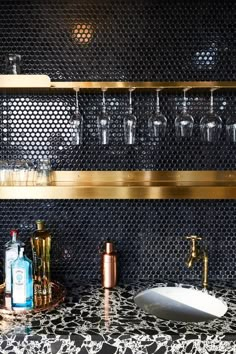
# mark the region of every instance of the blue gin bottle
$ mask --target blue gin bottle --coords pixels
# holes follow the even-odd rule
[[[33,309],[33,286],[32,265],[32,261],[24,255],[24,247],[21,246],[18,258],[12,263],[11,269],[12,289],[11,287],[12,303],[12,310],[28,310]]]

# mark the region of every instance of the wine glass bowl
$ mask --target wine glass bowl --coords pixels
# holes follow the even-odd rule
[[[78,99],[78,89],[75,89],[76,93],[76,107],[75,112],[71,115],[70,124],[70,128],[71,144],[74,145],[78,145],[82,144],[83,136],[83,117],[79,110]]]
[[[236,117],[229,117],[226,122],[226,136],[228,141],[231,142],[236,143]]]
[[[217,89],[212,87],[211,92],[210,107],[210,111],[206,115],[201,118],[200,123],[200,133],[202,141],[208,143],[216,143],[220,138],[222,130],[222,120],[220,116],[213,112],[213,92]]]
[[[194,124],[194,119],[191,115],[187,113],[187,108],[186,104],[187,102],[186,97],[186,93],[189,89],[190,88],[186,88],[182,91],[184,92],[183,104],[183,108],[182,112],[178,115],[177,116],[175,120],[175,132],[177,137],[180,138],[189,138],[192,136]]]
[[[175,128],[176,136],[180,138],[189,138],[192,136],[194,124],[194,120],[192,116],[189,114],[185,112],[181,112],[176,118],[175,121]]]
[[[135,143],[136,127],[136,123],[137,121],[136,116],[131,113],[127,113],[124,118],[124,139],[126,144],[130,145]]]
[[[110,124],[110,118],[109,114],[105,111],[102,111],[98,117],[98,123],[97,121],[98,127],[99,142],[101,145],[105,145],[109,144],[109,140]]]
[[[159,91],[162,89],[157,89],[156,92],[156,107],[155,112],[153,112],[148,120],[148,128],[150,137],[156,139],[154,140],[159,140],[163,137],[165,136],[166,132],[167,124],[167,120],[165,116],[160,112],[159,95]]]
[[[210,112],[203,117],[202,118],[200,122],[200,132],[202,141],[212,143],[217,142],[220,138],[221,133],[222,129],[222,120],[217,114],[211,113]]]

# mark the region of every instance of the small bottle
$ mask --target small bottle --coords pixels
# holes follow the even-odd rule
[[[101,261],[101,268],[102,282],[102,286],[105,288],[112,288],[116,286],[117,282],[117,254],[115,250],[114,251],[114,246],[112,242],[108,241],[105,244],[105,250],[102,254]]]
[[[25,247],[21,246],[18,258],[13,262],[11,267],[12,281],[12,310],[28,310],[33,309],[33,284],[32,265],[32,261],[24,255],[24,248]]]
[[[18,232],[18,230],[14,229],[10,231],[11,239],[5,245],[5,294],[11,294],[11,265],[13,261],[17,259],[19,250],[19,246],[21,245],[21,242],[17,240]]]
[[[33,256],[34,276],[34,292],[35,296],[39,296],[43,295],[47,296],[51,294],[51,289],[50,266],[50,262],[51,240],[51,236],[49,232],[45,229],[44,220],[36,220],[37,227],[37,231],[36,229],[31,238],[31,243]]]

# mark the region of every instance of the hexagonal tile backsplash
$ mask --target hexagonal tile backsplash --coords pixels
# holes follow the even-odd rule
[[[235,1],[138,0],[130,1],[115,0],[107,1],[86,0],[56,1],[22,1],[11,0],[0,2],[1,39],[0,72],[4,74],[5,56],[11,53],[22,54],[22,72],[26,74],[48,74],[53,81],[201,81],[236,80],[235,43]],[[0,241],[1,247],[7,241],[10,227],[20,227],[22,239],[28,240],[34,226],[33,221],[40,217],[44,218],[53,234],[52,268],[54,278],[60,279],[72,277],[95,279],[99,278],[99,249],[106,237],[115,240],[118,248],[120,277],[127,279],[201,277],[200,265],[189,272],[183,263],[190,245],[182,237],[194,233],[204,236],[203,244],[209,249],[209,271],[211,278],[235,278],[235,201],[103,201],[0,201]],[[46,156],[50,158],[54,169],[65,170],[223,170],[235,169],[236,146],[227,142],[225,136],[226,119],[235,115],[235,91],[221,90],[215,92],[214,109],[223,119],[223,133],[219,142],[213,146],[200,143],[199,124],[201,116],[209,110],[209,91],[195,90],[187,92],[187,106],[195,121],[193,137],[187,141],[177,141],[174,132],[174,119],[182,106],[183,96],[181,91],[165,91],[160,92],[160,106],[168,121],[167,136],[158,143],[151,140],[147,131],[147,120],[155,105],[155,92],[133,92],[134,111],[137,118],[137,143],[133,146],[124,146],[123,141],[123,117],[128,107],[128,92],[107,92],[107,109],[111,116],[111,144],[107,146],[98,146],[96,121],[101,108],[101,92],[79,93],[79,105],[84,117],[84,145],[75,147],[70,144],[69,121],[75,105],[75,97],[71,93],[59,92],[48,95],[41,92],[15,93],[2,93],[0,99],[0,159],[29,159],[37,162],[40,157]],[[29,242],[26,248],[30,256]]]
[[[0,201],[0,208],[1,221],[0,225],[1,258],[3,254],[3,245],[9,237],[9,227],[18,227],[21,231],[21,239],[26,241],[28,255],[31,255],[29,244],[29,238],[34,228],[34,221],[38,218],[44,218],[53,236],[52,249],[52,268],[53,278],[63,280],[71,278],[96,279],[100,278],[100,251],[105,240],[110,239],[115,241],[119,256],[119,267],[120,279],[158,278],[179,279],[195,277],[201,279],[201,265],[196,265],[192,270],[188,270],[185,265],[189,249],[189,241],[184,240],[186,235],[196,234],[203,237],[201,243],[209,252],[209,277],[223,279],[236,277],[235,265],[236,261],[236,243],[235,239],[236,225],[235,219],[236,211],[236,201],[195,201],[191,200],[141,201],[132,200],[128,201],[99,200],[77,201]]]

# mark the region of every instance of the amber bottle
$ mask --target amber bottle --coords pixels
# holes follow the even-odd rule
[[[47,296],[51,294],[51,288],[50,265],[51,240],[51,234],[45,229],[44,221],[40,220],[36,220],[37,228],[34,232],[31,238],[31,242],[33,257],[34,281],[34,295],[38,296],[39,295],[43,295]]]
[[[107,241],[105,244],[105,250],[102,254],[101,261],[101,266],[102,286],[105,288],[112,288],[116,286],[117,282],[117,254],[111,241]]]

